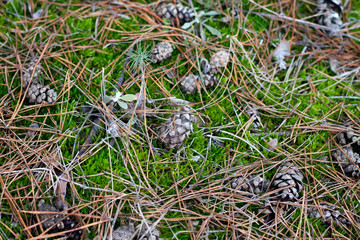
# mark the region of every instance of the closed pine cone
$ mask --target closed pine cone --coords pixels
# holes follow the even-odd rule
[[[217,74],[221,69],[222,68],[226,67],[230,60],[230,53],[227,51],[222,50],[220,51],[211,56],[210,61],[210,73],[213,74]]]
[[[231,187],[235,189],[235,188],[239,188],[242,192],[243,191],[255,194],[264,193],[267,189],[270,183],[268,180],[259,176],[254,176],[250,175],[245,178],[243,177],[236,178],[231,184]]]
[[[327,33],[331,36],[335,35],[338,30],[340,29],[343,23],[342,20],[342,12],[343,8],[341,2],[341,0],[317,0],[317,4],[318,6],[315,11],[317,15],[318,15],[316,19],[319,24],[330,28],[334,30],[328,31],[324,31]]]
[[[44,102],[50,103],[54,103],[56,100],[57,95],[53,90],[48,87],[43,85],[40,83],[32,83],[29,87],[28,91],[26,96],[30,103],[33,103],[40,104]]]
[[[182,81],[180,83],[180,87],[181,91],[187,94],[193,94],[197,92],[197,85],[196,81],[198,81],[199,77],[199,76],[191,74],[187,75],[189,76],[184,77]]]
[[[273,184],[272,188],[275,189],[286,188],[279,192],[280,194],[280,199],[293,201],[299,198],[300,194],[300,193],[303,189],[303,185],[302,181],[304,177],[302,171],[298,169],[298,167],[294,164],[288,163],[288,162],[282,165],[282,166],[276,175]],[[287,186],[292,186],[290,187]]]
[[[356,178],[360,178],[360,170],[359,172],[360,164],[360,142],[357,136],[354,136],[353,132],[350,131],[345,133],[341,133],[337,136],[337,140],[341,147],[335,150],[332,155],[338,162],[346,175],[350,177]]]
[[[155,63],[160,63],[164,61],[165,60],[170,58],[173,52],[173,49],[171,43],[167,41],[163,41],[154,46],[154,47],[152,50],[151,56],[151,60]]]
[[[322,222],[328,224],[334,223],[346,225],[351,225],[351,222],[347,219],[346,219],[344,215],[337,211],[335,206],[327,204],[320,204],[320,208],[314,207],[309,207],[308,210],[308,214],[310,218],[314,218],[319,219],[321,218]]]
[[[179,148],[190,135],[190,134],[193,129],[193,124],[196,120],[195,116],[190,113],[189,108],[185,107],[182,109],[186,112],[174,115],[167,119],[163,126],[160,130],[160,134],[159,135],[160,139],[166,147],[170,149],[175,148]]]
[[[167,3],[163,3],[159,4],[155,11],[156,14],[163,19],[170,19],[173,23],[177,23],[177,18],[179,21],[180,25],[186,22],[190,22],[194,17],[194,14],[192,10],[187,7],[183,6],[180,4]]]

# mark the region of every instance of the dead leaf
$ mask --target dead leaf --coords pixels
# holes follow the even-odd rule
[[[285,58],[291,55],[290,52],[290,42],[286,40],[281,40],[280,43],[273,53],[273,57],[274,57],[281,70],[285,70],[287,68],[286,65]]]
[[[272,139],[271,137],[270,140],[268,143],[268,150],[275,150],[278,146],[278,139],[276,138]]]

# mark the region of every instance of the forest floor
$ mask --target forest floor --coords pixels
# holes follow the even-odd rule
[[[360,163],[360,81],[360,52],[359,37],[360,1],[343,1],[341,29],[333,35],[316,21],[316,1],[264,0],[257,1],[191,0],[181,2],[195,13],[197,21],[183,24],[158,17],[155,12],[158,1],[85,1],[9,0],[0,3],[0,239],[57,239],[65,234],[45,227],[39,221],[40,201],[51,206],[55,198],[67,202],[69,209],[63,212],[77,223],[66,231],[80,231],[83,239],[105,239],[120,226],[143,226],[151,232],[156,228],[163,239],[354,239],[360,234],[360,186],[356,176]],[[197,91],[192,94],[182,93],[180,84],[186,76],[203,74],[203,59],[209,60],[218,50],[230,53],[230,62],[215,75],[220,81],[211,88],[203,89],[201,81],[197,81]],[[168,149],[159,136],[166,120],[187,110],[196,117],[191,133],[179,147]],[[42,67],[36,81],[56,91],[56,102],[32,103],[27,96],[25,74],[30,62]],[[335,153],[345,152],[338,137],[345,132],[350,132],[352,156],[345,155],[354,167],[352,176],[342,168]],[[301,180],[294,185],[281,188],[274,182],[285,163],[293,166]],[[160,63],[151,62],[152,48],[161,41],[169,41],[173,49],[171,57]],[[259,193],[254,193],[254,176],[270,181]],[[298,194],[294,199],[280,198],[288,187]],[[314,209],[318,211],[317,215],[308,214]],[[30,71],[34,80],[37,71]]]

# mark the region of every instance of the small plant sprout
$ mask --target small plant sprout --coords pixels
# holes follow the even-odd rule
[[[201,19],[204,17],[209,17],[218,15],[220,14],[216,11],[208,11],[210,12],[201,11],[198,13],[195,11],[194,10],[195,16],[193,21],[185,23],[182,27],[182,29],[186,30],[193,26],[193,25],[198,24],[199,26],[201,39],[205,41],[206,39],[205,29],[206,29],[213,35],[218,37],[221,36],[221,32],[215,28],[205,23],[211,18]]]
[[[124,109],[128,109],[128,104],[127,106],[126,102],[131,102],[137,100],[137,99],[136,95],[132,94],[128,94],[122,95],[122,93],[118,91],[117,91],[115,95],[113,97],[105,95],[105,103],[107,103],[111,101],[117,102],[119,106]]]
[[[142,46],[142,44],[138,43],[136,43],[136,50],[133,50],[133,49],[129,51],[128,56],[130,59],[130,63],[129,68],[133,71],[139,67],[142,71],[145,67],[145,63],[148,62],[152,62],[151,57],[151,53],[150,46]]]

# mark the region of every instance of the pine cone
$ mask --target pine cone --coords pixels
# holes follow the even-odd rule
[[[341,133],[337,136],[337,140],[338,142],[342,147],[335,150],[332,155],[339,163],[344,172],[347,176],[356,178],[360,178],[360,142],[357,137],[353,135],[353,132],[348,132],[346,133]]]
[[[42,71],[41,63],[40,63],[37,65],[36,66],[37,59],[32,59],[31,62],[25,65],[24,66],[22,74],[23,80],[23,88],[26,88],[30,81],[33,73],[34,72],[32,83],[38,83],[38,77],[41,75]]]
[[[285,204],[279,202],[275,202],[271,203],[267,202],[265,203],[265,207],[259,210],[259,213],[265,215],[263,219],[265,223],[269,224],[273,222],[276,218],[278,223],[281,218],[284,218],[285,215],[293,209],[293,208],[291,205]]]
[[[329,31],[324,31],[327,33],[331,36],[336,35],[336,34],[341,27],[343,23],[341,18],[343,8],[342,7],[341,0],[317,0],[317,4],[318,6],[315,10],[316,14],[318,15],[316,19],[319,24],[326,26],[334,30]]]
[[[243,177],[236,178],[231,184],[231,187],[235,189],[235,188],[239,188],[242,192],[243,191],[255,194],[264,193],[267,189],[270,183],[268,180],[259,176],[254,176],[250,175],[245,178]]]
[[[162,3],[158,5],[158,6],[155,10],[155,12],[159,17],[169,19],[176,25],[177,21],[178,19],[181,26],[184,22],[189,22],[194,18],[194,14],[191,9],[190,9],[179,4],[174,5],[173,3]]]
[[[308,216],[311,218],[321,219],[323,223],[329,224],[333,223],[342,224],[347,226],[351,225],[351,223],[347,218],[346,220],[345,216],[338,211],[337,212],[336,207],[328,204],[320,204],[320,208],[314,207],[309,207],[308,210]]]
[[[221,68],[226,67],[228,63],[230,60],[230,53],[227,51],[222,50],[220,51],[219,51],[210,58],[210,73],[213,74],[217,74],[220,70]]]
[[[40,83],[32,83],[29,88],[26,96],[31,104],[32,103],[40,104],[44,102],[50,103],[54,103],[56,100],[57,95],[53,90],[48,87],[43,85]]]
[[[137,239],[150,240],[159,240],[160,235],[160,231],[158,229],[154,228],[147,232],[148,229],[147,229],[145,224],[142,224],[137,227],[138,229],[139,235],[138,233]],[[148,223],[149,226],[151,226],[151,223]]]
[[[166,147],[170,149],[174,148],[178,148],[182,145],[186,138],[188,138],[190,134],[193,129],[193,124],[196,120],[195,116],[190,113],[189,108],[185,107],[184,108],[185,113],[181,113],[174,115],[166,120],[164,126],[160,129],[160,133],[159,135],[160,139]]]
[[[151,60],[155,63],[160,63],[167,59],[171,58],[173,51],[173,49],[171,43],[167,41],[163,41],[154,46],[153,50],[152,48]]]
[[[24,64],[23,73],[22,72],[23,78],[23,88],[24,90],[28,88],[28,90],[26,96],[30,103],[34,103],[39,104],[45,102],[52,103],[56,101],[57,94],[53,90],[48,87],[46,87],[42,84],[40,82],[38,79],[42,71],[41,63],[37,64],[36,66],[37,59],[32,59],[30,63],[26,64]],[[33,78],[30,77],[33,75]],[[28,86],[29,84],[30,82],[30,86]]]
[[[303,188],[302,181],[304,177],[302,171],[298,169],[298,167],[294,164],[289,163],[287,162],[281,167],[279,171],[276,175],[273,184],[272,189],[276,189],[288,187],[284,189],[280,191],[280,198],[283,200],[288,200],[292,201],[298,199]]]
[[[107,240],[111,240],[109,239],[116,240],[130,240],[134,239],[135,231],[135,229],[133,225],[124,225],[126,226],[121,226],[114,231],[113,230],[112,237],[113,238],[107,237]]]
[[[44,230],[48,229],[52,227],[53,227],[52,232],[58,232],[60,229],[60,231],[64,229],[64,225],[62,221],[62,220],[64,216],[59,214],[55,215],[56,214],[39,214],[38,216]],[[59,210],[55,207],[49,204],[44,204],[44,200],[40,201],[38,208],[38,211],[49,212],[59,212]]]
[[[215,76],[210,74],[204,74],[203,77],[203,85],[207,88],[209,89],[214,87],[215,86],[216,86],[219,81],[218,77]]]
[[[187,94],[195,94],[197,91],[197,86],[196,81],[198,81],[199,77],[199,76],[191,74],[187,75],[189,76],[184,77],[182,81],[180,83],[180,87],[181,91]]]
[[[59,233],[77,228],[79,223],[71,216],[66,216],[66,212],[67,206],[66,203],[62,202],[63,204],[58,204],[58,202],[55,202],[55,205],[44,204],[44,200],[41,200],[38,205],[38,211],[49,212],[59,212],[59,214],[37,214],[44,230],[51,228],[47,233]],[[67,239],[73,239],[77,240],[80,239],[83,233],[82,229],[78,231],[74,231],[64,234]],[[64,211],[64,213],[60,213],[60,211]],[[64,208],[64,203],[66,206],[66,208]]]
[[[74,217],[67,217],[63,220],[64,226],[64,230],[61,231],[68,231],[79,227],[79,224]],[[76,230],[78,231],[74,231],[67,233],[66,234],[67,239],[80,240],[83,234],[83,230]]]

